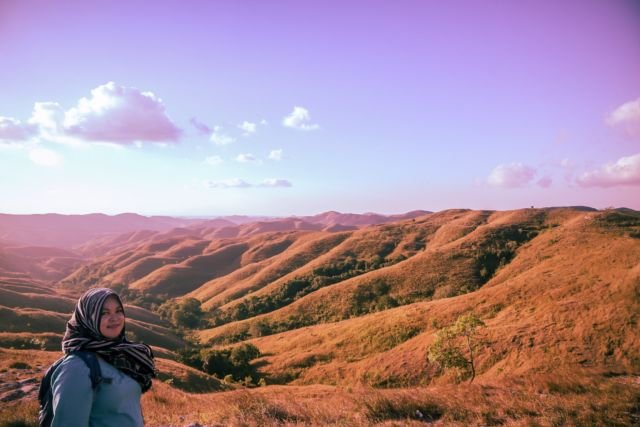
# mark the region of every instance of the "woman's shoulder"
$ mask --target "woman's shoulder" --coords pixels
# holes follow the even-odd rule
[[[84,373],[88,375],[90,371],[90,369],[87,363],[82,356],[73,353],[64,357],[60,364],[56,367],[51,380],[55,381],[56,378],[64,376],[71,373],[76,374],[82,374]]]

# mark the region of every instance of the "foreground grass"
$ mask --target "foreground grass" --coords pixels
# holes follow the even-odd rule
[[[581,377],[573,370],[562,373],[560,369],[552,375],[544,375],[489,379],[480,377],[475,384],[449,384],[397,389],[378,389],[364,386],[340,387],[324,385],[290,386],[271,386],[248,389],[222,384],[213,378],[171,361],[159,359],[161,375],[141,401],[147,426],[185,426],[195,423],[210,426],[370,426],[419,426],[428,422],[437,425],[465,426],[496,425],[519,426],[619,426],[640,425],[640,379],[638,375],[590,372]],[[40,379],[45,368],[60,355],[56,352],[0,349],[0,385],[29,378]],[[34,392],[18,400],[0,403],[0,426],[36,426],[37,404]]]
[[[477,425],[550,426],[573,425],[592,425],[623,426],[640,424],[640,383],[637,378],[623,378],[605,379],[597,386],[579,382],[559,382],[549,379],[540,379],[536,382],[510,381],[502,384],[450,385],[408,389],[339,388],[329,386],[276,386],[203,395],[185,395],[163,384],[143,398],[146,421],[150,425],[184,425],[195,422],[208,425],[253,426],[268,425],[341,425],[357,426],[380,425],[422,425],[426,422],[456,426]]]
[[[418,426],[427,423],[456,426],[504,425],[511,426],[572,426],[593,425],[624,426],[640,424],[640,380],[636,377],[603,377],[595,381],[561,381],[556,378],[539,378],[535,380],[507,380],[500,383],[488,383],[433,386],[426,388],[401,389],[343,388],[319,385],[307,386],[275,386],[202,394],[186,393],[158,380],[142,400],[146,426],[184,426],[196,423],[209,426],[291,426],[300,425],[367,426],[371,425],[392,426]],[[32,399],[17,402],[5,403],[0,410],[0,426],[35,426],[36,402]]]

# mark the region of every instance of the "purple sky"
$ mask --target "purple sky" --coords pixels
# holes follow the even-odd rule
[[[0,11],[0,213],[121,213],[190,215],[251,214],[311,214],[327,210],[393,213],[416,209],[478,208],[497,209],[567,205],[640,207],[640,4],[636,1],[333,1],[112,1],[108,2],[3,0]]]

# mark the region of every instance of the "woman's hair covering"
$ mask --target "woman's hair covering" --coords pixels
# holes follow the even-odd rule
[[[119,297],[113,290],[105,288],[94,288],[86,292],[78,301],[71,319],[67,323],[66,330],[62,343],[62,349],[66,355],[75,351],[92,351],[99,355],[112,365],[131,377],[139,383],[144,394],[151,386],[151,380],[155,375],[155,367],[152,350],[148,345],[141,343],[134,343],[126,340],[124,327],[119,337],[112,340],[106,339],[100,332],[100,325],[101,313],[104,303],[108,297],[113,296],[117,299],[120,305],[124,308]]]

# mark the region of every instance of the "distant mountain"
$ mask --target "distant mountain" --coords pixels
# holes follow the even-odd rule
[[[208,219],[180,218],[165,216],[146,216],[130,213],[125,213],[113,216],[102,214],[72,215],[50,214],[18,215],[0,214],[0,241],[15,246],[41,246],[65,248],[75,248],[93,255],[102,253],[121,239],[136,239],[142,236],[141,232],[167,232],[177,228],[197,229],[203,232],[207,230],[218,237],[232,237],[270,231],[301,230],[318,230],[325,228],[335,231],[374,224],[380,224],[427,215],[428,211],[415,211],[404,214],[386,216],[372,213],[362,214],[344,214],[332,211],[313,216],[304,217],[282,218],[237,215]],[[184,235],[194,231],[182,231]]]
[[[147,217],[130,213],[125,213],[113,216],[101,214],[75,215],[46,214],[28,215],[18,215],[0,214],[0,239],[22,245],[47,246],[66,248],[71,248],[96,238],[123,233],[143,230],[166,231],[176,227],[183,227],[202,222],[202,220],[173,218],[165,216],[155,216]]]
[[[412,219],[432,213],[428,211],[416,210],[404,214],[390,215],[383,215],[375,213],[354,214],[350,213],[342,213],[335,211],[330,211],[312,216],[308,216],[296,217],[309,223],[316,224],[320,224],[331,227],[338,226],[362,226],[388,223],[408,219]]]
[[[0,278],[22,276],[38,280],[51,281],[56,281],[68,275],[78,268],[87,261],[81,254],[68,250],[59,248],[38,246],[17,246],[10,244],[4,244],[0,243]]]
[[[236,215],[231,215],[227,216],[221,216],[208,221],[214,222],[212,221],[228,221],[236,225],[240,225],[248,223],[256,222],[261,221],[268,221],[276,218],[275,217],[263,216],[258,216]]]

